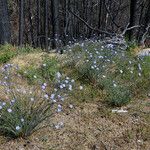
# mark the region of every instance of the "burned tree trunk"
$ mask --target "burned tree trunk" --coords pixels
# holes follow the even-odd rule
[[[51,18],[52,22],[52,31],[53,29],[52,34],[52,42],[53,40],[52,44],[52,48],[56,48],[57,39],[58,41],[59,39],[59,1],[57,0],[51,0],[51,8],[52,20]]]
[[[130,0],[130,14],[129,27],[128,25],[129,28],[134,26],[135,24],[136,26],[136,12],[137,0]],[[127,31],[127,36],[129,41],[130,41],[134,38],[133,37],[134,30],[131,30]]]
[[[2,44],[9,43],[11,39],[10,24],[8,12],[8,9],[7,0],[0,0],[0,44]]]
[[[24,26],[24,0],[20,0],[19,5],[19,46],[22,46],[23,44],[23,40]]]

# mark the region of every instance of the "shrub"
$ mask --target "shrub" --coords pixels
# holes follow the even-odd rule
[[[132,94],[131,93],[130,89],[127,87],[118,85],[115,83],[112,84],[114,85],[110,85],[110,86],[106,88],[107,95],[106,99],[111,106],[121,106],[127,104],[131,99]]]
[[[12,46],[8,44],[0,46],[0,64],[6,63],[12,58],[15,56],[16,56],[17,53],[15,48]]]
[[[58,63],[55,57],[49,58],[51,57],[45,56],[44,55],[42,64],[39,70],[40,71],[41,69],[41,74],[44,79],[51,81],[54,79],[56,72],[58,72],[59,68]]]

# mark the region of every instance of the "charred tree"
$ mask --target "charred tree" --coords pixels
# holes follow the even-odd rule
[[[0,0],[0,44],[10,43],[11,39],[10,24],[8,11],[8,7],[7,0]]]

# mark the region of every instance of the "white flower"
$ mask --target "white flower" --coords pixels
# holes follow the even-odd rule
[[[116,87],[118,86],[114,83],[113,86]]]
[[[43,84],[42,86],[42,90],[45,90],[46,88]]]
[[[66,87],[66,85],[64,84],[61,85],[64,87]]]
[[[141,76],[141,73],[138,73],[139,76]]]
[[[24,122],[24,120],[25,119],[21,118],[21,122]]]
[[[46,64],[43,64],[43,67],[46,67]]]
[[[52,102],[54,103],[58,102],[54,99],[52,99]]]
[[[56,92],[57,90],[55,87],[54,91]]]
[[[3,78],[8,79],[8,77],[6,76]]]
[[[45,86],[47,86],[47,83],[42,84]]]
[[[69,89],[71,92],[72,88],[72,85],[69,85]]]
[[[59,129],[65,125],[63,124],[65,123],[61,122],[56,125],[55,126],[56,129]]]
[[[123,73],[122,69],[121,71],[120,69],[120,73]]]
[[[73,79],[70,81],[73,83],[76,81]]]
[[[0,110],[3,108],[0,104]]]
[[[64,98],[62,96],[60,100],[63,101],[64,101]]]
[[[62,111],[62,107],[59,103],[57,110],[57,112],[61,112]]]
[[[44,98],[48,99],[48,97],[49,97],[47,93],[46,95],[45,93]]]
[[[56,94],[51,94],[50,98],[53,99],[54,99],[55,95]]]
[[[60,89],[63,89],[63,85],[60,85]]]
[[[13,103],[15,103],[16,100],[14,99],[10,101]]]
[[[34,98],[30,98],[30,99],[33,103],[34,99]]]
[[[133,71],[132,70],[129,72],[133,74]]]
[[[20,130],[22,128],[20,126],[16,126],[16,130]]]
[[[65,83],[69,83],[69,81],[67,80],[65,80]]]
[[[73,106],[72,103],[71,105],[70,103],[69,108],[71,108],[72,110]]]
[[[68,80],[71,78],[67,77],[65,78]]]
[[[33,76],[36,80],[37,76],[36,75]]]
[[[101,77],[106,78],[106,76],[104,75]]]
[[[56,127],[54,128],[59,129],[60,128],[59,124],[54,126]]]
[[[94,66],[91,66],[91,69],[94,69]]]
[[[4,102],[1,104],[4,106],[7,104]]]
[[[83,86],[78,87],[80,88],[81,91],[83,88]]]
[[[141,65],[139,63],[138,66],[139,70],[142,70]]]
[[[11,110],[10,108],[6,110],[10,113],[12,112],[12,109]]]
[[[60,72],[57,72],[56,75],[57,78],[60,79],[62,75],[61,76]]]

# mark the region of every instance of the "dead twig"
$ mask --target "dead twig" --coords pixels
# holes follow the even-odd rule
[[[94,31],[98,31],[97,32],[105,34],[110,36],[114,36],[117,34],[113,33],[112,33],[105,31],[95,28],[88,24],[85,20],[75,13],[70,10],[68,10],[68,12],[75,16],[77,18],[81,21],[90,29]]]

